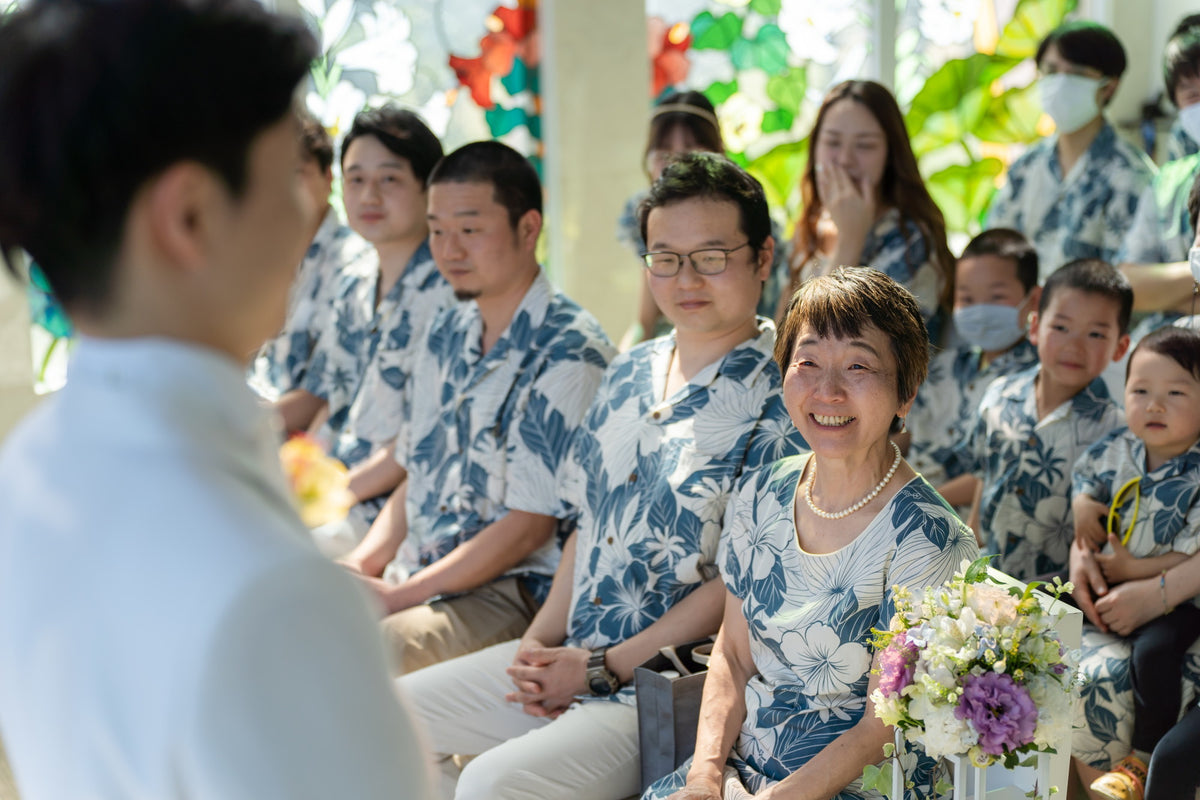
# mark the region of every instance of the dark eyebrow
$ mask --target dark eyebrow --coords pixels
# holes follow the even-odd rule
[[[850,345],[866,351],[877,357],[881,357],[878,351],[870,344],[866,341],[861,339],[852,339],[847,343]],[[797,341],[796,347],[812,345],[820,342],[820,337],[810,336]]]

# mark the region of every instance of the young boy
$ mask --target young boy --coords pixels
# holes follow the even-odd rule
[[[66,388],[47,400],[9,436],[0,455],[0,688],[0,725],[21,794],[28,798],[359,798],[428,797],[429,782],[417,737],[397,703],[364,596],[352,579],[309,546],[281,474],[275,427],[245,383],[245,358],[281,324],[288,290],[315,214],[297,187],[298,131],[291,104],[317,48],[300,21],[270,14],[253,0],[50,0],[30,4],[0,24],[0,253],[23,248],[37,261],[80,332]]]
[[[302,165],[299,172],[302,189],[318,212],[310,244],[299,267],[289,293],[288,308],[282,329],[259,350],[251,369],[250,382],[255,391],[272,402],[303,385],[317,339],[330,323],[334,307],[332,297],[337,277],[346,265],[354,261],[370,245],[340,221],[329,201],[333,180],[332,166],[333,144],[329,134],[317,119],[305,111],[301,117]]]
[[[1095,259],[1079,259],[1055,271],[1046,282],[1031,324],[1030,340],[1037,348],[1040,364],[991,383],[979,405],[979,417],[964,448],[971,470],[982,478],[970,520],[987,552],[999,555],[994,565],[1021,581],[1065,569],[1074,532],[1070,501],[1071,467],[1085,448],[1122,423],[1122,414],[1099,377],[1108,364],[1122,357],[1130,342],[1127,332],[1133,299],[1128,282],[1111,264]]]
[[[930,364],[929,375],[919,392],[906,423],[911,437],[907,460],[953,505],[968,510],[974,495],[976,479],[965,472],[955,453],[975,423],[979,401],[992,380],[1029,368],[1037,362],[1037,352],[1026,336],[1027,319],[1037,306],[1040,295],[1037,251],[1025,237],[1015,230],[999,228],[983,232],[967,245],[956,265],[953,321],[963,346],[940,353]]]

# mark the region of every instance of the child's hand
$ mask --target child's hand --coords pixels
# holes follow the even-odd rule
[[[1105,524],[1109,509],[1107,505],[1085,494],[1079,494],[1072,501],[1072,508],[1075,530],[1075,540],[1092,551],[1098,551],[1104,544],[1107,538]]]
[[[1132,555],[1122,543],[1119,537],[1114,534],[1108,534],[1108,542],[1112,550],[1111,554],[1105,553],[1097,553],[1095,558],[1109,584],[1113,585],[1121,583],[1140,576],[1134,572],[1134,565],[1138,559]]]

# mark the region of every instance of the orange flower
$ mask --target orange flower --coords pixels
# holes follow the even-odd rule
[[[338,460],[326,454],[318,442],[304,434],[297,434],[288,439],[280,449],[281,462],[292,492],[293,500],[304,524],[311,528],[344,519],[355,500],[348,490],[348,473],[346,467]]]

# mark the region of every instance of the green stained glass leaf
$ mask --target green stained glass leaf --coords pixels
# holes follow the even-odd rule
[[[1005,26],[997,43],[995,54],[1023,60],[1034,57],[1038,46],[1048,33],[1061,24],[1067,13],[1075,8],[1077,0],[1020,0],[1009,23]]]
[[[738,91],[738,84],[736,79],[728,82],[715,82],[711,84],[703,92],[706,97],[712,102],[714,106],[718,106]]]
[[[932,197],[944,213],[947,229],[972,232],[979,230],[983,216],[996,189],[995,179],[1003,171],[1004,165],[999,159],[985,158],[967,165],[952,165],[926,178],[926,185]]]
[[[521,108],[502,108],[498,106],[485,111],[485,118],[493,137],[500,137],[510,132],[517,127],[529,123],[531,118],[527,111]]]
[[[707,49],[728,50],[736,41],[740,41],[743,19],[733,12],[727,12],[717,19],[709,11],[704,11],[693,20],[690,27],[693,37],[692,48],[699,50]]]
[[[784,32],[776,25],[769,23],[760,28],[754,40],[754,60],[756,65],[770,75],[776,75],[786,72],[788,68],[788,57],[790,50]]]
[[[807,137],[799,141],[779,145],[751,162],[747,166],[748,171],[761,182],[766,193],[769,205],[780,208],[786,207],[788,200],[798,186],[801,174],[807,162],[809,141]]]
[[[515,95],[528,88],[528,71],[524,62],[519,58],[514,58],[511,71],[505,76],[501,78],[501,84],[510,95]]]
[[[731,161],[744,169],[748,167],[749,161],[745,154],[740,152],[735,153],[728,153],[726,154]]]
[[[935,112],[926,118],[921,128],[910,136],[914,152],[919,159],[924,155],[942,146],[962,142],[967,133],[971,132],[978,126],[988,110],[991,97],[985,88],[976,88],[961,96],[958,105],[948,110]]]
[[[972,132],[982,141],[1008,144],[1031,142],[1039,138],[1036,127],[1042,112],[1036,84],[1025,87],[1009,90],[991,100],[987,111]]]
[[[782,4],[782,0],[751,0],[749,6],[750,10],[768,17],[777,17],[781,10]]]
[[[742,38],[738,38],[729,46],[730,59],[735,69],[740,72],[756,66],[756,61],[755,44],[751,41]]]
[[[986,91],[994,81],[1019,63],[1019,59],[976,53],[964,59],[955,59],[947,62],[926,80],[925,84],[913,99],[905,119],[910,135],[914,135],[922,130],[930,116],[939,112],[955,110],[962,104],[964,97],[974,91]]]
[[[789,111],[794,114],[798,112],[804,99],[807,86],[807,70],[803,67],[792,67],[784,74],[771,77],[767,84],[767,96],[781,109]]]
[[[794,120],[794,116],[793,112],[783,109],[777,109],[764,113],[761,125],[761,129],[764,134],[779,131],[785,131],[790,129]]]

